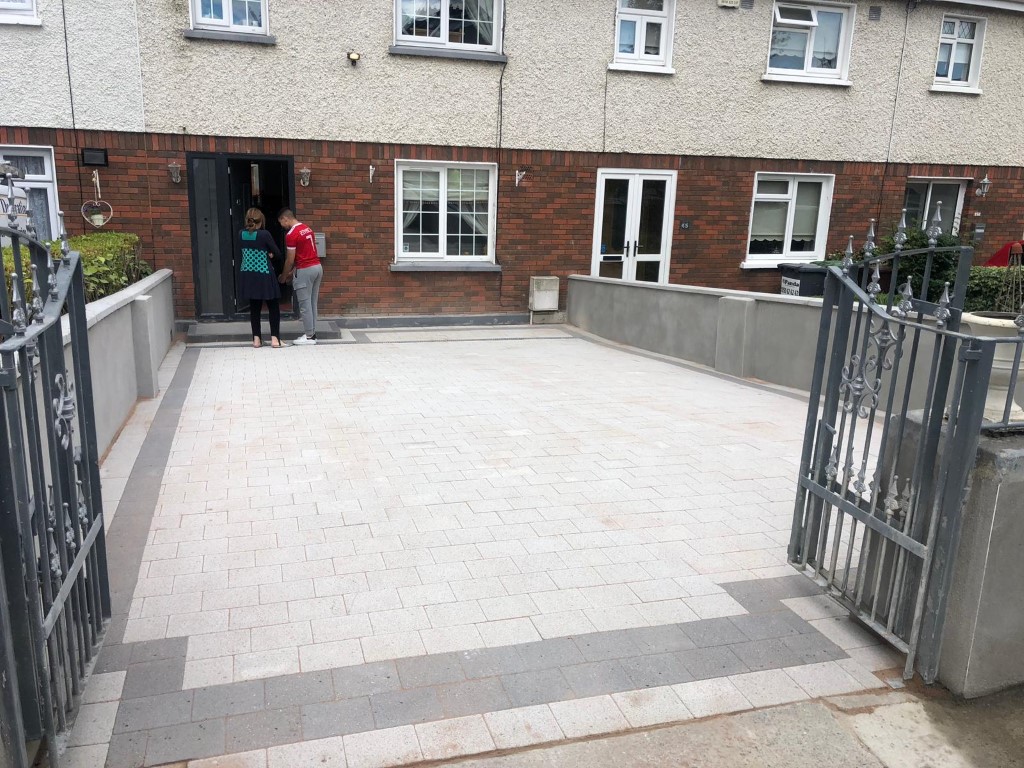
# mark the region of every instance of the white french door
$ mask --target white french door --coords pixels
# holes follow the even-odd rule
[[[676,171],[643,171],[604,169],[598,171],[592,268],[592,275],[597,276],[663,284],[668,282],[676,182]]]

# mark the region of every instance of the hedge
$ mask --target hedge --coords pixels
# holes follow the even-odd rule
[[[117,232],[96,232],[70,238],[69,244],[72,251],[77,251],[81,254],[86,297],[86,301],[95,301],[117,292],[152,273],[151,267],[139,257],[140,239],[136,234]],[[11,274],[14,270],[13,255],[10,246],[2,249],[6,287],[10,296],[11,290]],[[60,255],[60,241],[52,243],[52,250],[55,255]],[[26,288],[31,292],[31,273],[25,277]],[[28,257],[23,250],[23,259]]]

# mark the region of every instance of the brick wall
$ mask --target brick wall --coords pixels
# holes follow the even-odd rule
[[[116,210],[109,228],[137,232],[143,239],[146,258],[155,266],[175,269],[175,310],[182,319],[196,316],[187,178],[173,185],[166,165],[178,161],[187,176],[187,152],[215,152],[293,156],[296,168],[307,166],[313,171],[310,187],[295,186],[297,215],[327,236],[329,255],[320,305],[325,314],[338,315],[524,312],[531,274],[567,275],[590,272],[597,170],[601,168],[678,169],[670,282],[778,292],[778,271],[740,269],[745,250],[755,172],[835,173],[828,250],[841,250],[850,234],[862,243],[870,217],[879,218],[879,236],[891,230],[897,222],[907,176],[981,178],[987,171],[994,185],[986,204],[986,253],[1021,235],[1024,228],[1024,168],[897,165],[796,160],[628,155],[283,140],[152,134],[107,133],[0,127],[0,143],[46,145],[55,147],[60,198],[71,234],[90,228],[76,212],[92,194],[91,169],[80,167],[78,147],[107,147],[110,166],[100,169],[103,195]],[[497,257],[502,273],[394,273],[394,158],[499,163],[497,235]],[[969,186],[963,213],[964,228],[972,228],[978,200]],[[529,168],[519,188],[515,186],[515,171]],[[371,162],[376,168],[373,184],[368,180]],[[680,220],[690,221],[689,230],[679,230]]]

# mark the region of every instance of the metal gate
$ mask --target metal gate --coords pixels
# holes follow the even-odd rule
[[[937,220],[928,231],[929,248],[902,251],[906,238],[904,225],[896,232],[894,253],[876,255],[873,220],[861,262],[854,264],[852,238],[841,267],[831,267],[827,276],[788,559],[843,603],[855,617],[907,655],[904,677],[911,677],[916,667],[928,684],[936,680],[944,616],[968,483],[975,460],[994,358],[1013,362],[996,367],[1011,380],[1003,419],[983,424],[994,429],[1020,426],[1009,421],[1023,337],[979,338],[958,332],[974,250],[966,247],[937,248]],[[882,297],[885,281],[891,289]],[[1024,329],[1024,316],[1016,324]]]
[[[61,218],[62,244],[60,257],[52,258],[49,247],[37,240],[30,225],[21,223],[14,199],[15,180],[6,176],[9,205],[6,226],[0,226],[0,239],[10,269],[7,290],[0,290],[0,569],[2,573],[0,607],[0,681],[0,721],[0,765],[27,768],[26,740],[45,739],[50,767],[58,764],[57,736],[67,727],[110,613],[110,606],[88,344],[82,267],[78,254],[70,252]]]

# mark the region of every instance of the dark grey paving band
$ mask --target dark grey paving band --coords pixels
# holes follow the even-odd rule
[[[112,606],[112,618],[94,672],[106,672],[124,669],[130,650],[120,648],[143,556],[173,440],[200,353],[199,349],[187,349],[180,360],[173,379],[167,388],[132,469],[112,523],[106,536],[108,565]]]
[[[107,762],[108,768],[135,768],[259,749],[278,745],[572,699],[847,658],[847,654],[781,603],[785,598],[821,594],[816,585],[801,575],[737,583],[723,585],[750,615],[565,637],[496,648],[409,658],[181,691],[187,640],[180,638],[131,644],[123,695],[117,714]]]

